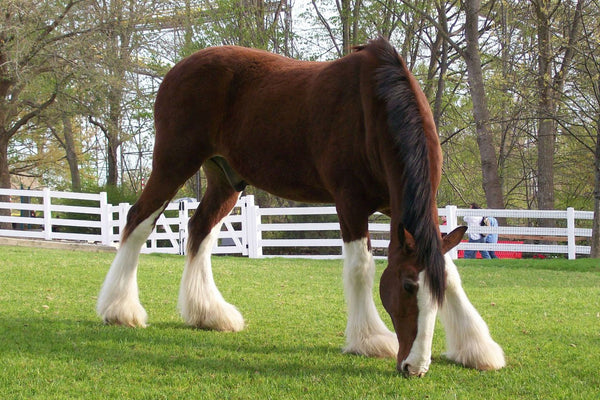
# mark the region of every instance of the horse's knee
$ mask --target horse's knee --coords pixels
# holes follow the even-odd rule
[[[344,263],[344,280],[347,284],[360,285],[372,285],[375,268],[372,255],[368,249],[367,238],[363,238],[350,242],[344,242],[344,252],[345,256]]]

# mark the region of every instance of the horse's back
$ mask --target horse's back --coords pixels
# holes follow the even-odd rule
[[[387,190],[381,166],[382,152],[389,152],[394,145],[392,137],[387,134],[386,112],[376,92],[377,69],[382,65],[377,46],[368,45],[345,57],[331,62],[311,62],[295,60],[259,50],[230,46],[204,49],[181,61],[166,75],[158,94],[155,109],[157,136],[155,149],[175,140],[183,151],[198,150],[204,159],[217,155],[222,156],[250,184],[284,197],[291,197],[297,200],[330,202],[346,185],[362,183],[364,191],[374,192],[372,185],[376,185],[384,204]],[[301,198],[294,194],[300,192],[308,194]]]
[[[155,105],[155,118],[159,135],[181,134],[186,127],[181,125],[191,125],[202,124],[195,129],[198,133],[215,135],[222,134],[224,129],[237,130],[250,123],[253,116],[259,116],[264,119],[268,112],[275,112],[284,107],[287,101],[298,103],[298,99],[304,95],[306,82],[314,73],[316,63],[308,63],[287,58],[264,51],[234,46],[224,46],[204,49],[197,52],[176,64],[166,75],[159,89]],[[163,133],[158,125],[168,121],[179,124],[178,129],[168,124]],[[206,126],[207,120],[213,123]]]

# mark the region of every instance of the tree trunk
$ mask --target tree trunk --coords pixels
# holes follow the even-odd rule
[[[342,46],[344,55],[349,54],[351,51],[352,47],[358,45],[358,27],[361,4],[361,0],[340,0],[338,4],[340,16],[340,20],[342,27]]]
[[[539,98],[538,111],[538,129],[537,192],[538,208],[551,210],[555,208],[554,185],[554,159],[557,130],[556,116],[566,79],[567,72],[574,56],[574,47],[579,37],[583,6],[583,0],[578,0],[575,9],[574,17],[567,34],[568,42],[565,48],[561,65],[559,71],[553,76],[553,63],[554,51],[551,45],[551,33],[552,16],[560,4],[560,2],[551,10],[552,5],[550,0],[538,0],[533,2],[535,8],[537,20],[538,50],[539,54],[538,63],[539,70],[538,83],[538,94]],[[540,221],[540,226],[551,227],[556,226],[556,221],[552,219],[544,219]]]
[[[109,108],[108,117],[108,122],[105,133],[107,136],[107,185],[117,187],[119,176],[118,165],[118,150],[122,143],[121,122],[122,115],[121,104],[123,97],[123,87],[119,86],[110,89],[108,96],[108,104]],[[124,70],[120,69],[114,74],[122,82],[125,78],[125,74]]]
[[[10,188],[11,186],[8,159],[8,144],[12,135],[9,133],[6,127],[8,123],[8,102],[7,97],[13,83],[8,73],[7,60],[7,56],[3,48],[0,48],[0,188]],[[6,39],[3,33],[0,33],[0,43],[4,43]],[[0,201],[8,201],[4,198],[0,198]]]
[[[554,113],[554,105],[552,89],[551,64],[550,28],[548,11],[549,1],[541,0],[535,3],[537,19],[538,51],[538,94],[539,98],[538,111],[538,140],[537,147],[538,155],[537,166],[538,174],[537,191],[538,209],[554,209],[554,151],[556,132],[556,125],[552,117]],[[552,226],[552,220],[546,220]]]
[[[480,0],[468,0],[463,3],[466,12],[465,25],[466,46],[465,55],[467,69],[469,88],[473,104],[473,114],[476,126],[477,140],[479,148],[482,168],[483,186],[488,208],[503,208],[504,204],[501,184],[498,172],[498,167],[496,153],[493,142],[493,137],[489,129],[490,122],[479,50],[479,44],[478,17],[481,4]]]
[[[438,40],[440,41],[439,58],[440,58],[439,65],[439,73],[437,81],[437,86],[433,109],[434,120],[437,126],[439,126],[443,108],[443,99],[445,87],[446,75],[449,66],[448,53],[448,44],[445,36],[440,32],[438,32]],[[437,8],[439,17],[439,22],[444,32],[448,32],[447,14],[446,13],[445,4],[438,4]]]
[[[107,156],[107,183],[106,181],[107,186],[111,186],[116,187],[118,184],[118,180],[119,176],[118,171],[118,148],[120,144],[117,139],[112,137],[108,139]]]
[[[73,136],[73,131],[71,119],[67,115],[63,115],[62,119],[63,123],[64,145],[66,154],[66,158],[69,165],[71,177],[72,185],[72,191],[77,192],[81,192],[81,182],[79,170],[78,159]]]
[[[8,159],[8,144],[9,140],[8,135],[7,136],[1,127],[0,130],[1,130],[0,137],[0,188],[10,188],[11,186]],[[0,223],[0,229],[11,229],[12,227],[10,223]],[[0,209],[0,215],[6,216],[10,215],[10,209]],[[9,196],[0,195],[0,202],[9,202],[10,200]]]
[[[121,142],[119,139],[120,133],[120,123],[121,119],[120,114],[120,102],[111,102],[110,107],[107,135],[107,169],[106,184],[109,186],[114,186],[116,187],[119,182],[119,160],[118,155]]]
[[[395,13],[393,9],[394,0],[385,0],[385,4],[382,11],[383,14],[382,18],[382,22],[380,26],[379,34],[383,37],[389,40],[394,29],[394,27],[392,23],[393,17]]]
[[[10,188],[11,184],[9,167],[8,156],[8,143],[9,141],[7,135],[0,135],[0,188]]]
[[[595,160],[594,164],[595,168],[594,201],[594,216],[592,226],[592,231],[591,250],[590,257],[595,258],[600,258],[600,113],[599,111],[596,122],[596,133],[595,156]],[[600,89],[600,80],[598,80],[598,89]]]

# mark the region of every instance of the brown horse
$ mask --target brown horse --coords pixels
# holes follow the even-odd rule
[[[223,218],[227,216],[247,183],[279,196],[298,201],[335,203],[339,217],[345,256],[343,278],[348,310],[345,351],[372,356],[397,356],[399,370],[412,375],[422,375],[427,371],[431,349],[432,319],[444,299],[446,284],[444,253],[459,242],[465,230],[461,228],[441,239],[435,196],[440,179],[442,154],[429,104],[402,59],[388,42],[381,38],[356,49],[352,54],[333,62],[303,62],[253,49],[228,46],[204,49],[178,63],[165,77],[157,95],[155,106],[156,135],[152,173],[142,194],[129,213],[118,252],[99,295],[97,310],[106,322],[145,327],[147,316],[139,301],[136,277],[139,251],[164,208],[188,178],[203,166],[208,182],[207,190],[189,225],[188,254],[180,288],[179,307],[185,322],[196,327],[234,332],[244,328],[244,320],[236,308],[224,300],[214,282],[209,258]],[[390,215],[392,228],[388,265],[381,278],[380,291],[384,307],[390,315],[397,335],[389,331],[378,315],[372,295],[375,268],[369,242],[368,217],[378,210]],[[457,361],[480,368],[497,368],[478,354],[474,357],[453,356]]]

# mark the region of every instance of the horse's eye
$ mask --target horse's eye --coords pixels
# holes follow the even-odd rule
[[[407,280],[404,280],[403,285],[404,290],[409,293],[412,294],[416,293],[419,287],[419,284],[416,282],[412,280]]]

